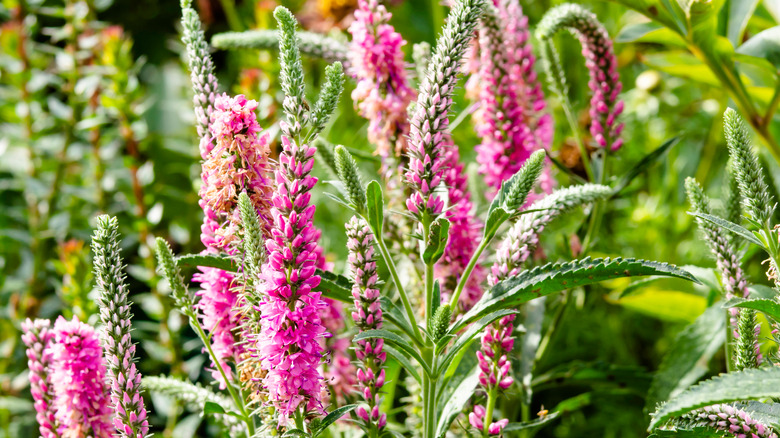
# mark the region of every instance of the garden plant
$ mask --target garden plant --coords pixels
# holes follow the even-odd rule
[[[769,24],[780,8],[754,0],[621,0],[595,9],[580,3],[466,0],[424,4],[435,28],[423,39],[415,2],[243,2],[169,1],[179,23],[168,46],[182,55],[168,64],[138,56],[128,31],[107,22],[111,1],[3,1],[0,34],[0,124],[0,195],[9,208],[0,217],[2,328],[0,370],[0,436],[82,437],[464,437],[537,436],[777,437],[780,432],[780,214],[774,176],[780,169],[775,113],[780,102],[779,28]],[[222,19],[228,27],[208,39],[204,23]],[[632,65],[628,46],[650,70]],[[703,185],[723,194],[710,199]],[[607,29],[620,20],[620,33]]]

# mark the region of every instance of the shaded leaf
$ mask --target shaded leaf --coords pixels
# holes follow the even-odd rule
[[[466,405],[471,398],[479,383],[479,379],[480,371],[478,367],[474,368],[465,379],[463,379],[446,403],[439,414],[439,420],[435,435],[440,438],[444,436],[452,423],[463,410]]]
[[[351,404],[336,408],[325,416],[320,423],[315,431],[312,431],[312,436],[316,437],[326,430],[330,425],[334,423],[340,418],[355,409],[359,405],[355,404]]]
[[[780,26],[775,26],[758,33],[743,44],[737,49],[737,53],[767,60],[773,64],[776,68],[780,69]]]
[[[316,291],[322,292],[323,296],[345,303],[352,304],[353,302],[353,298],[351,293],[352,283],[347,277],[333,273],[333,272],[316,269],[316,275],[320,276],[320,283],[315,290]]]
[[[186,254],[175,258],[176,262],[179,266],[196,267],[208,267],[221,269],[226,271],[235,272],[238,270],[238,265],[232,258],[213,255],[197,254]]]
[[[357,341],[365,339],[381,338],[392,345],[396,346],[418,362],[418,363],[429,376],[432,375],[432,370],[427,365],[418,352],[408,341],[397,334],[386,330],[378,329],[380,330],[369,330],[361,332],[354,337],[353,341]]]
[[[757,310],[762,312],[776,321],[780,321],[780,303],[774,300],[761,298],[755,299],[733,298],[725,303],[723,307],[728,308],[736,307],[741,308],[747,308]]]
[[[706,220],[722,228],[732,232],[761,247],[764,248],[764,246],[755,236],[752,232],[739,225],[716,216],[708,214],[695,212],[689,212],[690,215]]]
[[[654,164],[663,158],[663,157],[668,150],[678,143],[680,137],[674,137],[665,142],[660,146],[645,156],[632,168],[621,177],[615,187],[613,196],[617,195],[625,189],[633,180],[635,178]]]
[[[451,330],[446,334],[456,336],[456,341],[448,350],[440,362],[437,361],[436,369],[440,372],[447,369],[452,361],[458,353],[472,342],[475,336],[483,331],[485,327],[497,320],[505,316],[520,313],[516,310],[512,309],[506,309],[493,312],[483,317],[469,327],[465,332],[458,334],[458,330]]]
[[[422,383],[422,380],[417,370],[415,365],[411,363],[408,356],[389,345],[383,345],[383,351],[397,360],[410,375],[416,380],[420,383]]]

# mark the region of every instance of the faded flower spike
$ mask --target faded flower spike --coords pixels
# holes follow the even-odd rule
[[[535,59],[531,45],[527,18],[517,0],[499,1],[495,8],[489,7],[483,19],[479,34],[478,50],[480,59],[477,77],[480,106],[474,116],[477,131],[483,142],[475,147],[480,173],[485,175],[485,183],[495,191],[499,189],[502,183],[516,173],[532,152],[541,148],[548,149],[552,141],[553,129],[551,116],[545,112],[544,94],[534,69]],[[540,179],[540,186],[543,192],[550,193],[553,182],[547,165]]]
[[[183,33],[182,40],[186,47],[189,66],[194,94],[193,100],[195,112],[195,119],[197,130],[200,140],[200,154],[204,159],[213,148],[213,144],[209,130],[209,124],[218,87],[217,79],[214,73],[214,65],[208,48],[197,12],[192,8],[190,0],[181,0]]]
[[[380,299],[380,292],[377,286],[378,278],[374,256],[374,236],[369,227],[363,220],[354,216],[346,225],[349,253],[348,260],[353,280],[352,292],[355,308],[351,316],[360,331],[381,329],[383,320]],[[366,339],[357,342],[355,353],[361,364],[357,372],[358,390],[368,408],[362,405],[358,407],[357,414],[362,423],[362,427],[373,437],[372,431],[383,428],[386,423],[386,413],[379,413],[380,395],[385,378],[384,363],[387,355],[383,351],[384,339]]]
[[[58,438],[58,422],[55,416],[54,399],[55,395],[51,377],[52,355],[51,345],[55,336],[50,326],[50,321],[41,319],[33,321],[28,318],[21,326],[23,334],[22,339],[27,348],[26,353],[29,372],[30,388],[36,412],[36,418],[42,438]]]
[[[355,20],[349,28],[353,38],[350,48],[351,74],[357,79],[357,85],[352,94],[352,98],[356,105],[361,116],[369,120],[368,137],[369,141],[376,146],[376,151],[383,160],[383,165],[388,171],[395,159],[405,153],[409,126],[406,109],[415,97],[415,92],[409,87],[402,48],[407,43],[389,22],[391,15],[377,0],[358,0],[358,7],[355,11]]]
[[[149,425],[142,395],[141,374],[137,371],[135,361],[135,345],[131,339],[132,325],[131,303],[128,298],[128,290],[123,271],[124,265],[120,254],[117,218],[104,215],[97,218],[97,228],[93,236],[92,245],[94,256],[94,272],[100,296],[99,302],[101,319],[103,324],[103,340],[105,344],[108,380],[111,384],[111,408],[115,410],[114,425],[122,437],[138,438],[147,436]]]
[[[415,216],[431,221],[441,214],[444,206],[442,199],[434,192],[442,181],[442,173],[445,164],[444,159],[445,137],[449,123],[448,114],[452,104],[452,96],[463,56],[485,6],[484,0],[459,0],[454,3],[442,33],[438,38],[436,47],[428,67],[428,72],[422,83],[411,121],[410,139],[408,156],[409,162],[405,176],[406,182],[412,190],[412,194],[406,202],[408,210]]]
[[[568,29],[580,42],[590,76],[589,86],[592,93],[590,104],[590,115],[591,119],[590,132],[599,147],[615,151],[622,146],[623,140],[620,136],[625,124],[616,122],[624,108],[624,103],[618,99],[622,87],[617,70],[617,60],[614,53],[613,44],[606,30],[593,13],[576,4],[563,4],[547,12],[537,28],[536,32],[537,38],[547,45],[550,51],[555,52],[551,39],[560,29]],[[547,59],[548,64],[557,60]]]
[[[117,382],[118,375],[107,376],[102,347],[94,328],[80,321],[75,317],[70,321],[60,316],[54,324],[54,339],[50,345],[51,353],[50,379],[55,392],[54,405],[56,409],[56,419],[59,425],[58,432],[62,437],[87,438],[109,438],[114,436],[114,426],[111,425],[112,405],[119,407],[113,400],[109,400],[109,395],[105,381]],[[117,409],[115,413],[114,422],[120,432],[124,430],[122,426],[122,412]]]

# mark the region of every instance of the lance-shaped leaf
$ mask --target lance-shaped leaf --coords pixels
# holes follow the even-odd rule
[[[651,275],[657,275],[680,278],[698,283],[697,279],[688,272],[673,265],[652,261],[618,258],[594,259],[587,258],[559,264],[549,264],[526,271],[501,282],[485,293],[478,303],[457,322],[451,330],[453,334],[486,313],[508,308],[515,308],[521,304],[536,298],[574,287],[582,286],[616,278]]]
[[[709,214],[694,212],[688,212],[693,216],[706,220],[720,227],[721,228],[731,232],[744,238],[750,242],[755,244],[763,248],[765,248],[762,242],[758,240],[752,232],[739,225],[716,216]]]
[[[439,415],[439,421],[436,433],[436,437],[444,437],[451,424],[463,410],[466,404],[471,398],[479,383],[479,378],[480,372],[479,367],[475,367],[468,375],[457,387],[442,409]]]
[[[747,400],[756,400],[773,397],[780,397],[780,368],[772,367],[771,368],[751,369],[723,374],[701,383],[685,391],[664,404],[653,414],[648,430],[652,430],[671,418],[676,417],[696,409],[715,404]]]
[[[422,358],[419,353],[407,340],[395,333],[387,330],[380,329],[378,330],[369,330],[361,332],[353,338],[353,343],[361,340],[379,338],[384,340],[385,342],[397,347],[402,351],[418,362],[429,377],[432,375],[432,371]]]
[[[657,404],[674,396],[701,378],[708,370],[707,364],[714,354],[718,351],[725,341],[726,336],[726,320],[725,313],[720,306],[712,306],[678,334],[668,352],[664,357],[654,377],[646,399],[646,408],[651,411]]]
[[[524,431],[529,432],[543,427],[549,423],[556,419],[560,416],[560,412],[553,412],[542,417],[526,422],[516,422],[507,424],[502,430],[503,433],[520,431]]]
[[[195,267],[201,266],[221,269],[227,271],[236,272],[240,266],[231,258],[214,255],[196,254],[186,254],[176,258],[176,262],[178,266]]]
[[[678,143],[680,137],[675,137],[667,141],[644,157],[632,168],[622,176],[615,187],[613,197],[621,192],[639,175],[661,159],[665,155],[668,150]]]
[[[323,270],[317,269],[316,271],[316,275],[320,276],[320,283],[315,290],[321,292],[325,297],[349,304],[353,304],[353,298],[351,293],[352,283],[347,277]]]
[[[447,369],[452,361],[462,349],[466,348],[473,340],[475,336],[483,331],[488,325],[505,316],[520,313],[516,310],[512,309],[505,309],[493,312],[483,317],[478,321],[470,326],[463,334],[457,334],[457,330],[449,330],[448,335],[455,336],[456,340],[452,346],[437,365],[437,370],[440,372]]]
[[[733,298],[724,304],[723,308],[730,308],[734,307],[752,309],[760,311],[776,321],[780,321],[780,304],[776,300],[760,298],[762,299],[755,299]]]
[[[404,368],[417,382],[421,384],[422,380],[415,366],[411,362],[407,355],[394,348],[389,345],[383,345],[383,351],[398,361]]]
[[[351,405],[342,406],[335,409],[326,415],[318,425],[316,429],[312,431],[312,437],[315,438],[322,434],[328,427],[334,423],[340,418],[355,409],[359,405],[355,404],[349,404]]]
[[[383,194],[380,184],[375,179],[368,184],[366,189],[367,207],[367,221],[375,236],[383,236],[384,207]]]

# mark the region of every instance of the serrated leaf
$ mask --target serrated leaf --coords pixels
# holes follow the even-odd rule
[[[457,387],[442,409],[439,415],[439,420],[436,431],[436,436],[440,438],[444,436],[452,423],[463,410],[466,404],[471,398],[479,382],[479,378],[480,372],[479,367],[475,367],[461,382]]]
[[[383,236],[384,207],[383,194],[380,184],[376,180],[372,180],[368,185],[366,190],[367,202],[367,221],[375,236]]]
[[[478,303],[462,317],[450,332],[456,332],[485,313],[507,308],[515,308],[525,302],[573,287],[578,287],[614,278],[653,275],[658,275],[680,278],[699,283],[690,273],[672,265],[658,262],[632,259],[592,259],[588,257],[581,260],[558,264],[549,264],[526,271],[501,282],[485,293]]]
[[[764,403],[756,401],[747,401],[749,402],[735,404],[735,407],[744,410],[749,414],[751,418],[764,424],[773,427],[776,431],[780,426],[780,403]]]
[[[427,365],[418,352],[408,341],[397,334],[386,330],[378,329],[380,330],[369,330],[361,332],[353,338],[353,342],[365,339],[381,338],[386,342],[398,347],[412,358],[416,360],[426,373],[427,375],[432,376],[432,370]]]
[[[724,310],[718,306],[712,306],[693,322],[683,329],[676,337],[671,347],[663,359],[654,377],[646,399],[646,409],[653,410],[657,404],[673,397],[707,373],[709,361],[725,342],[726,334],[726,319]]]
[[[763,248],[764,246],[755,236],[752,232],[739,225],[716,216],[709,214],[694,212],[689,212],[690,215],[703,219],[729,231],[730,231]]]
[[[442,256],[446,247],[449,237],[450,222],[444,217],[439,217],[431,225],[429,235],[427,239],[425,251],[423,253],[423,261],[427,264],[436,263]]]
[[[312,436],[316,437],[326,430],[330,425],[334,423],[340,418],[355,409],[359,405],[355,404],[351,404],[349,405],[341,406],[328,413],[325,418],[324,417],[316,430],[312,432]]]
[[[221,269],[226,271],[235,272],[238,270],[238,265],[231,258],[213,255],[197,254],[185,254],[175,258],[176,263],[180,266],[195,267],[208,267]]]
[[[678,143],[680,137],[673,137],[651,152],[646,155],[632,168],[622,176],[616,185],[614,191],[613,196],[617,195],[621,192],[639,175],[662,158],[668,150]]]
[[[777,321],[780,321],[780,303],[774,300],[761,298],[756,299],[733,298],[722,305],[725,308],[730,308],[734,307],[754,309],[762,312],[771,318]]]
[[[456,333],[461,330],[454,330],[451,328],[446,335],[451,335],[456,336],[456,341],[448,350],[440,362],[437,362],[436,369],[440,372],[447,369],[450,363],[459,352],[470,344],[476,335],[480,333],[489,325],[495,321],[505,316],[519,313],[519,311],[512,309],[506,309],[493,312],[483,317],[473,324],[464,332],[460,334]]]
[[[320,284],[313,290],[322,292],[323,296],[345,303],[352,304],[354,300],[351,293],[352,283],[347,277],[319,269],[316,270],[316,275],[320,276]]]
[[[771,368],[751,369],[723,374],[701,383],[685,391],[664,404],[654,413],[648,430],[652,430],[672,417],[676,417],[698,408],[719,403],[727,403],[745,400],[757,400],[765,398],[780,397],[780,368],[772,367]]]

